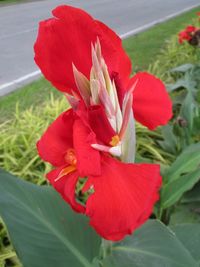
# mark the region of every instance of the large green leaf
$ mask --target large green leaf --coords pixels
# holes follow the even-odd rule
[[[177,179],[171,182],[166,184],[162,189],[161,194],[161,207],[164,209],[169,207],[176,203],[182,196],[183,194],[189,190],[199,181],[200,177],[200,168],[198,168],[198,169],[190,173],[180,176],[179,179]]]
[[[114,244],[113,249],[113,254],[106,258],[103,267],[159,267],[163,266],[168,267],[195,267],[198,265],[189,252],[176,237],[174,233],[161,223],[157,221],[150,220],[133,234],[131,237],[127,237],[124,241]]]
[[[93,258],[98,255],[100,243],[100,239],[93,230],[89,227],[87,218],[77,214],[71,210],[68,206],[52,188],[47,186],[41,187],[23,181],[3,171],[0,171],[0,213],[7,226],[10,236],[12,242],[20,259],[25,267],[64,267],[68,266],[79,267],[91,267]]]
[[[172,165],[166,172],[164,176],[165,176],[167,181],[170,182],[171,182],[179,178],[181,174],[184,174],[193,171],[198,168],[198,167],[200,164],[200,143],[196,143],[191,145],[184,150]]]
[[[165,183],[162,189],[161,196],[161,205],[163,209],[169,207],[177,202],[181,198],[183,194],[189,190],[199,181],[200,177],[200,152],[199,154],[200,148],[200,143],[196,143],[189,146],[185,149],[172,165],[164,174],[164,179]]]
[[[200,265],[200,224],[181,224],[170,228],[174,231],[176,235],[182,243],[191,254],[195,260],[199,263],[199,267]]]

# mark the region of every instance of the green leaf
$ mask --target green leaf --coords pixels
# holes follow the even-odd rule
[[[170,215],[170,220],[169,224],[172,226],[179,224],[186,223],[200,223],[200,215],[199,208],[199,204],[198,202],[196,203],[182,204],[177,205],[174,210]]]
[[[173,227],[171,227],[171,228],[178,238],[189,252],[190,252],[194,259],[200,264],[200,224],[181,224]]]
[[[180,175],[183,174],[194,171],[200,164],[200,152],[199,154],[200,148],[200,142],[198,143],[196,143],[189,146],[183,151],[169,169],[166,171],[165,176],[169,182],[171,182],[179,178]]]
[[[187,203],[200,202],[200,182],[198,183],[197,183],[193,189],[184,195],[183,200],[182,198],[182,203]]]
[[[92,267],[92,259],[98,254],[100,245],[100,239],[89,226],[87,218],[76,214],[68,206],[52,188],[47,186],[40,187],[21,180],[5,172],[0,170],[0,213],[7,226],[10,236],[12,242],[20,259],[25,267],[53,267],[57,266],[62,267],[70,266],[77,267]]]
[[[195,81],[193,75],[192,76],[193,72],[192,71],[188,71],[186,72],[185,72],[184,76],[179,79],[173,84],[169,84],[167,87],[168,92],[171,92],[175,90],[180,88],[184,88],[189,92],[195,92],[197,85],[197,81]]]
[[[167,90],[169,93],[175,91],[177,89],[181,88],[185,88],[187,85],[184,79],[182,78],[180,79],[179,79],[173,84],[168,84],[167,86]]]
[[[173,128],[172,125],[165,125],[167,126],[163,126],[161,130],[163,138],[164,138],[164,141],[158,141],[158,142],[164,150],[173,154],[176,154],[177,142],[176,136],[175,136],[173,132]]]
[[[176,237],[173,232],[160,222],[154,220],[150,220],[136,231],[131,237],[127,237],[124,241],[113,244],[112,254],[106,258],[103,266],[106,267],[147,267],[159,267],[163,266],[172,267],[196,267],[197,265],[195,261],[188,251]]]
[[[179,72],[183,73],[188,71],[192,69],[194,66],[193,64],[187,63],[189,64],[184,64],[177,67],[171,69],[170,71],[173,72]]]
[[[188,92],[188,93],[182,105],[180,112],[180,116],[187,120],[187,126],[191,131],[193,127],[193,123],[196,112],[197,107],[195,103],[194,97],[192,93],[193,92]]]
[[[179,179],[173,180],[172,182],[168,183],[162,188],[161,195],[161,207],[164,209],[169,207],[176,203],[181,197],[183,194],[189,190],[199,181],[200,177],[200,168],[196,169],[198,170],[192,172],[185,175],[180,176]]]

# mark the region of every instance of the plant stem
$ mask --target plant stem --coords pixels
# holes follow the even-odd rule
[[[106,240],[102,238],[101,250],[100,254],[100,258],[103,259],[107,257],[109,255],[111,255],[112,251],[112,247],[113,243],[112,241]]]

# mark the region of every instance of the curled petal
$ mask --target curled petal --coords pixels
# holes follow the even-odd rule
[[[58,176],[61,172],[63,168],[66,168],[66,166],[62,166],[62,167],[53,170],[47,174],[47,178],[52,185],[61,195],[66,202],[77,212],[85,213],[85,207],[81,205],[76,201],[75,194],[76,185],[78,180],[78,174],[76,171],[64,176],[58,180],[57,179]]]
[[[172,103],[164,85],[159,79],[150,74],[146,73],[138,73],[130,80],[129,87],[138,79],[138,82],[133,92],[133,111],[135,119],[152,130],[158,126],[164,125],[169,121],[172,116]]]
[[[53,165],[54,166],[60,166],[65,164],[65,156],[66,152],[68,149],[73,147],[73,136],[72,138],[73,133],[74,113],[72,109],[70,109],[67,111],[62,113],[48,128],[41,138],[37,143],[37,146],[38,152],[40,156],[43,160],[47,161]]]
[[[153,206],[158,199],[158,191],[161,185],[160,169],[158,165],[152,164],[126,164],[118,161],[113,158],[105,156],[102,161],[102,176],[98,177],[89,177],[85,186],[84,191],[91,187],[94,187],[94,192],[88,199],[86,205],[86,215],[90,217],[90,223],[94,228],[103,238],[114,241],[121,240],[125,235],[130,234],[138,227],[148,219],[152,212]]]
[[[41,22],[39,28],[38,36],[34,46],[35,56],[35,61],[40,68],[45,77],[58,89],[71,94],[71,90],[77,90],[75,81],[73,76],[72,61],[77,68],[77,69],[89,79],[92,64],[91,53],[91,44],[95,44],[98,38],[101,44],[102,54],[110,72],[119,72],[126,83],[131,72],[131,65],[130,60],[123,49],[121,41],[119,37],[114,32],[101,22],[95,20],[88,14],[81,9],[63,5],[53,10],[54,17],[50,19]]]

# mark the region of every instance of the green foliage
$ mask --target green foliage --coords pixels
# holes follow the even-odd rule
[[[191,223],[198,223],[200,224],[199,204],[200,203],[195,202],[191,202],[193,203],[183,204],[180,203],[177,205],[172,209],[170,211],[169,225],[174,226],[182,224]]]
[[[198,267],[197,263],[188,250],[180,243],[178,239],[173,232],[169,230],[166,226],[162,224],[158,221],[150,220],[144,225],[136,231],[134,235],[130,237],[127,237],[124,241],[114,244],[112,251],[113,251],[112,255],[106,259],[103,267],[128,267],[132,266],[137,267],[159,267],[163,266],[176,267]]]
[[[180,145],[179,145],[182,149],[196,140],[200,140],[199,128],[200,122],[200,100],[199,96],[200,82],[200,64],[185,64],[171,70],[171,72],[176,78],[175,83],[168,86],[169,90],[173,93],[175,116],[174,121],[176,123],[175,134],[180,137]]]
[[[3,171],[0,171],[0,212],[7,226],[10,233],[11,239],[18,254],[24,266],[33,267],[44,266],[53,267],[57,266],[62,267],[68,266],[79,267],[92,267],[92,259],[98,255],[100,246],[101,239],[95,233],[89,225],[86,217],[79,215],[72,211],[68,205],[64,202],[55,190],[48,186],[41,187],[23,181]]]
[[[177,225],[173,227],[171,227],[172,231],[176,234],[177,237],[185,247],[191,254],[195,260],[199,263],[200,263],[200,255],[199,251],[200,245],[200,224],[180,224],[182,225]]]
[[[36,150],[36,143],[52,121],[62,112],[68,108],[68,105],[64,97],[59,99],[55,99],[52,94],[49,99],[43,106],[39,107],[32,107],[25,111],[20,111],[18,105],[16,107],[15,117],[11,120],[9,120],[0,125],[0,129],[1,133],[0,138],[0,167],[14,174],[22,177],[27,180],[40,184],[44,182],[44,174],[51,169],[48,164],[43,162],[39,157]]]
[[[11,263],[12,261],[12,266],[22,267],[16,255],[16,253],[13,249],[11,244],[10,243],[9,239],[8,241],[8,236],[5,225],[1,218],[0,219],[0,267],[4,267],[6,263],[7,262]]]
[[[200,143],[196,143],[189,146],[180,154],[176,160],[171,166],[165,173],[165,179],[167,183],[172,182],[180,178],[180,176],[194,171],[198,169],[200,165],[200,152],[199,154],[200,148]]]
[[[196,184],[194,188],[186,194],[185,195],[183,199],[182,198],[182,203],[187,203],[200,202],[200,182],[197,184]]]
[[[183,194],[189,190],[199,181],[200,177],[200,168],[198,168],[198,169],[192,172],[190,172],[187,174],[182,175],[178,178],[175,180],[173,180],[162,187],[161,198],[161,205],[162,209],[165,209],[173,205],[181,198]]]
[[[177,227],[174,231],[178,232],[177,236],[165,226],[158,221],[151,220],[135,232],[133,236],[127,238],[121,242],[115,242],[112,247],[110,243],[103,243],[104,248],[109,254],[105,255],[100,252],[101,245],[101,241],[89,225],[86,217],[74,213],[51,187],[45,186],[41,187],[21,180],[3,171],[0,171],[0,211],[10,233],[11,239],[20,258],[24,266],[34,267],[43,266],[53,267],[56,266],[93,267],[97,266],[110,267],[123,267],[127,266],[144,267],[168,266],[173,267],[197,267],[197,260],[199,260],[199,255],[186,245],[181,244],[185,238]],[[110,244],[108,248],[106,244]],[[99,259],[95,258],[99,255]]]
[[[165,81],[165,83],[170,83],[174,81],[173,75],[170,71],[171,69],[183,64],[190,63],[195,63],[199,61],[198,56],[195,49],[191,46],[186,43],[184,43],[180,45],[178,42],[177,34],[173,36],[168,40],[166,45],[153,63],[149,65],[148,70],[148,71]]]

